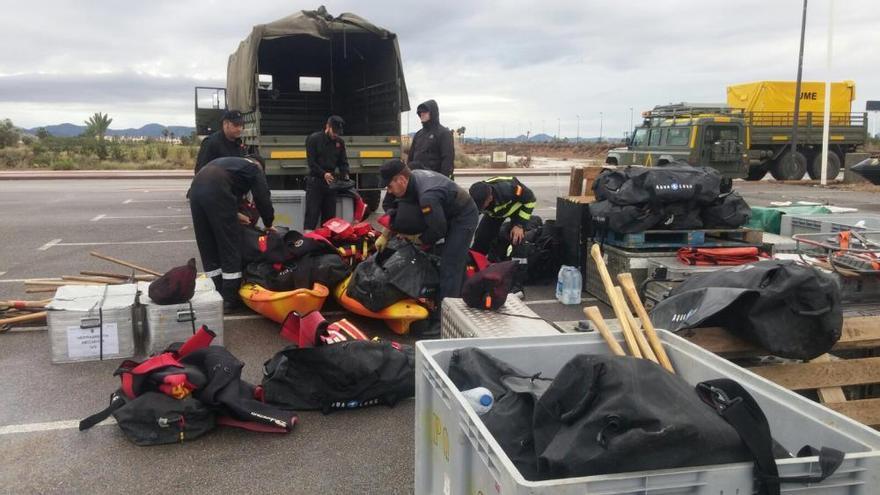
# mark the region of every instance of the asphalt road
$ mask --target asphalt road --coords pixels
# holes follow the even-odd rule
[[[102,425],[82,434],[75,428],[78,420],[105,407],[110,393],[119,385],[112,375],[118,361],[51,365],[46,330],[38,327],[0,335],[0,447],[5,459],[0,465],[0,493],[116,493],[122,485],[130,493],[154,492],[158,487],[173,487],[176,492],[345,493],[411,493],[413,484],[413,401],[406,401],[393,408],[378,407],[329,415],[303,412],[293,434],[282,436],[221,429],[190,444],[143,448],[128,443],[115,426]],[[188,180],[14,180],[0,182],[0,238],[0,299],[25,297],[23,279],[77,274],[81,270],[121,271],[118,267],[88,255],[93,250],[163,271],[197,256],[188,208],[184,196]],[[262,363],[285,345],[275,324],[251,313],[225,318],[224,327],[226,346],[245,363],[244,378],[259,383]],[[764,182],[736,184],[753,205],[767,205],[770,201],[811,200],[880,211],[875,194]],[[553,301],[552,287],[530,287],[525,291],[528,306],[550,321],[580,320],[580,307],[565,307]],[[539,199],[537,214],[554,219],[556,196],[567,193],[568,176],[524,177]],[[412,343],[411,337],[397,338],[379,322],[353,318],[367,333]],[[341,316],[339,309],[329,302],[324,314]],[[464,186],[478,179],[461,177]],[[598,304],[585,293],[585,302]]]

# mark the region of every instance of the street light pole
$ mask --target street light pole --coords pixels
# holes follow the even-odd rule
[[[806,19],[807,13],[807,6],[808,0],[803,0],[803,7],[798,64],[796,84],[796,88],[793,121],[791,148],[792,153],[797,152],[798,126],[800,104],[803,57]],[[791,159],[794,160],[794,154]]]
[[[600,144],[602,142],[603,130],[603,112],[600,112],[600,123],[599,140]]]
[[[558,125],[557,134],[557,141],[561,140],[561,119],[559,118],[557,118]]]
[[[580,116],[576,114],[577,124],[576,143],[579,143],[579,128]]]
[[[629,107],[630,115],[630,119],[629,134],[631,135],[633,131],[633,126],[634,122],[633,117],[633,107]]]

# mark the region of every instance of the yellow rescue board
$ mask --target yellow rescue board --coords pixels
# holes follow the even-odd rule
[[[390,329],[397,334],[402,335],[407,334],[411,325],[414,321],[423,320],[428,317],[428,310],[414,299],[406,299],[398,302],[378,312],[373,312],[366,308],[360,303],[346,294],[352,276],[350,275],[334,289],[334,294],[337,300],[345,309],[361,316],[384,320]]]
[[[238,292],[245,304],[254,311],[280,324],[292,310],[304,315],[321,309],[329,294],[329,290],[326,286],[315,283],[311,289],[299,289],[281,292],[271,291],[257,284],[251,283],[244,283]]]

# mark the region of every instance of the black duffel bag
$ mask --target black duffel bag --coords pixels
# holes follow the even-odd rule
[[[647,172],[639,174],[633,174],[630,180],[621,186],[620,190],[613,200],[618,204],[641,204],[645,203],[662,204],[685,202],[694,202],[698,204],[710,204],[719,196],[721,187],[721,176],[715,169],[684,164],[674,164],[649,168]]]
[[[656,305],[651,312],[651,319],[656,327],[674,331],[703,326],[720,326],[780,357],[809,360],[828,352],[840,337],[842,328],[842,312],[839,288],[833,277],[812,267],[799,264],[789,260],[768,260],[711,272],[692,275],[671,291],[670,296]]]
[[[703,222],[701,218],[701,208],[693,203],[675,203],[664,205],[662,209],[665,218],[655,226],[655,229],[664,230],[690,230],[703,228]]]
[[[414,369],[414,352],[412,347],[385,341],[354,340],[316,347],[302,348],[292,345],[280,351],[264,364],[264,377],[262,383],[266,401],[299,410],[320,410],[327,413],[337,410],[358,408],[381,404],[393,406],[399,401],[414,395],[415,380]]]
[[[692,386],[677,375],[671,374],[651,361],[629,357],[581,354],[574,357],[564,365],[545,392],[538,399],[534,409],[533,432],[538,471],[542,479],[548,479],[740,462],[750,460],[751,456],[735,430],[711,408],[704,404]]]
[[[737,192],[729,192],[731,193],[722,194],[714,203],[703,208],[701,214],[705,227],[710,229],[715,228],[725,229],[732,228],[738,228],[748,223],[751,216],[751,209],[744,199]]]
[[[617,205],[609,200],[590,203],[589,208],[591,217],[600,230],[604,227],[618,233],[637,233],[654,228],[667,217],[662,211],[651,207],[630,205],[625,206]]]

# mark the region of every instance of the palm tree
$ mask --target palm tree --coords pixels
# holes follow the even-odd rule
[[[89,135],[95,136],[98,140],[103,141],[105,135],[113,119],[106,114],[102,114],[98,112],[85,121],[87,127],[86,132]]]

